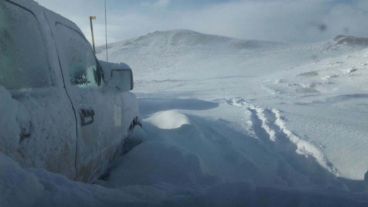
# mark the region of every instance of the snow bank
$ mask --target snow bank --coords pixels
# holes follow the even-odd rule
[[[343,186],[330,172],[323,168],[315,160],[314,154],[308,157],[298,156],[296,144],[279,132],[284,129],[277,129],[273,127],[274,122],[265,115],[264,118],[269,130],[273,131],[274,141],[269,140],[270,134],[255,133],[259,139],[254,139],[252,135],[234,128],[234,124],[221,119],[211,118],[185,113],[177,108],[176,110],[164,111],[155,113],[145,120],[145,141],[119,160],[116,168],[112,170],[106,185],[116,187],[130,185],[165,186],[169,185],[175,188],[181,188],[185,185],[187,189],[195,189],[225,182],[247,182],[257,185],[293,187],[303,186],[303,188],[332,188],[345,190]],[[219,107],[203,113],[210,113],[214,115],[223,114],[228,104],[220,104]],[[182,127],[161,127],[166,120],[171,124],[184,120]],[[233,112],[242,113],[246,117],[246,108],[239,108]],[[255,127],[262,129],[262,124],[255,123]]]
[[[183,125],[190,124],[190,123],[188,119],[184,114],[180,113],[177,111],[161,111],[163,112],[158,112],[154,114],[150,117],[145,120],[146,121],[157,127],[161,129],[176,129],[182,127]]]
[[[116,191],[99,186],[80,183],[72,181],[60,175],[55,174],[39,169],[22,169],[17,163],[1,153],[0,154],[0,206],[9,207],[37,207],[50,206],[59,207],[68,206],[73,207],[88,206],[95,207],[128,205],[134,202],[137,204],[144,202],[139,200],[132,195],[123,191]]]
[[[36,202],[40,199],[42,195],[43,187],[38,181],[37,177],[29,173],[23,169],[17,164],[13,161],[7,157],[0,153],[0,206],[7,207],[19,207],[34,206]]]

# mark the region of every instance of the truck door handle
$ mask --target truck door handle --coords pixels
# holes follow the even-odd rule
[[[86,126],[92,124],[94,121],[95,113],[93,109],[80,109],[79,113],[80,115],[81,120],[81,124],[82,126]]]

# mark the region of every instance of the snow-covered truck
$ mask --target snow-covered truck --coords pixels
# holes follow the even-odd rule
[[[72,179],[90,182],[94,180],[106,170],[110,162],[117,156],[124,142],[139,122],[138,116],[139,112],[136,97],[131,91],[133,87],[133,80],[132,71],[127,64],[113,64],[97,60],[91,46],[77,26],[72,22],[55,13],[44,8],[31,0],[0,0],[0,152],[5,154],[17,161],[24,167],[41,168],[53,172],[62,174]]]

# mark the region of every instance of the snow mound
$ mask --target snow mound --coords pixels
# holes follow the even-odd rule
[[[159,128],[160,129],[176,129],[182,127],[183,125],[187,125],[191,123],[190,122],[187,116],[174,110],[170,110],[172,111],[164,111],[158,112],[154,114],[150,117],[145,120],[146,121]]]

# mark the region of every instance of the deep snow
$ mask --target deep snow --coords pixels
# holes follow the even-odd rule
[[[139,144],[118,159],[106,175],[93,185],[74,182],[63,177],[37,169],[22,169],[15,162],[0,154],[0,175],[0,206],[219,206],[324,206],[368,206],[366,187],[361,180],[368,168],[366,157],[368,121],[365,115],[367,111],[367,65],[368,50],[356,45],[338,44],[334,41],[304,45],[293,45],[265,42],[236,40],[224,37],[211,36],[189,31],[157,32],[135,39],[110,45],[110,56],[114,62],[126,62],[134,69],[136,81],[136,92],[139,98],[144,129],[138,129],[130,142]],[[7,100],[11,103],[11,97],[4,91]],[[103,60],[104,50],[99,48]]]

